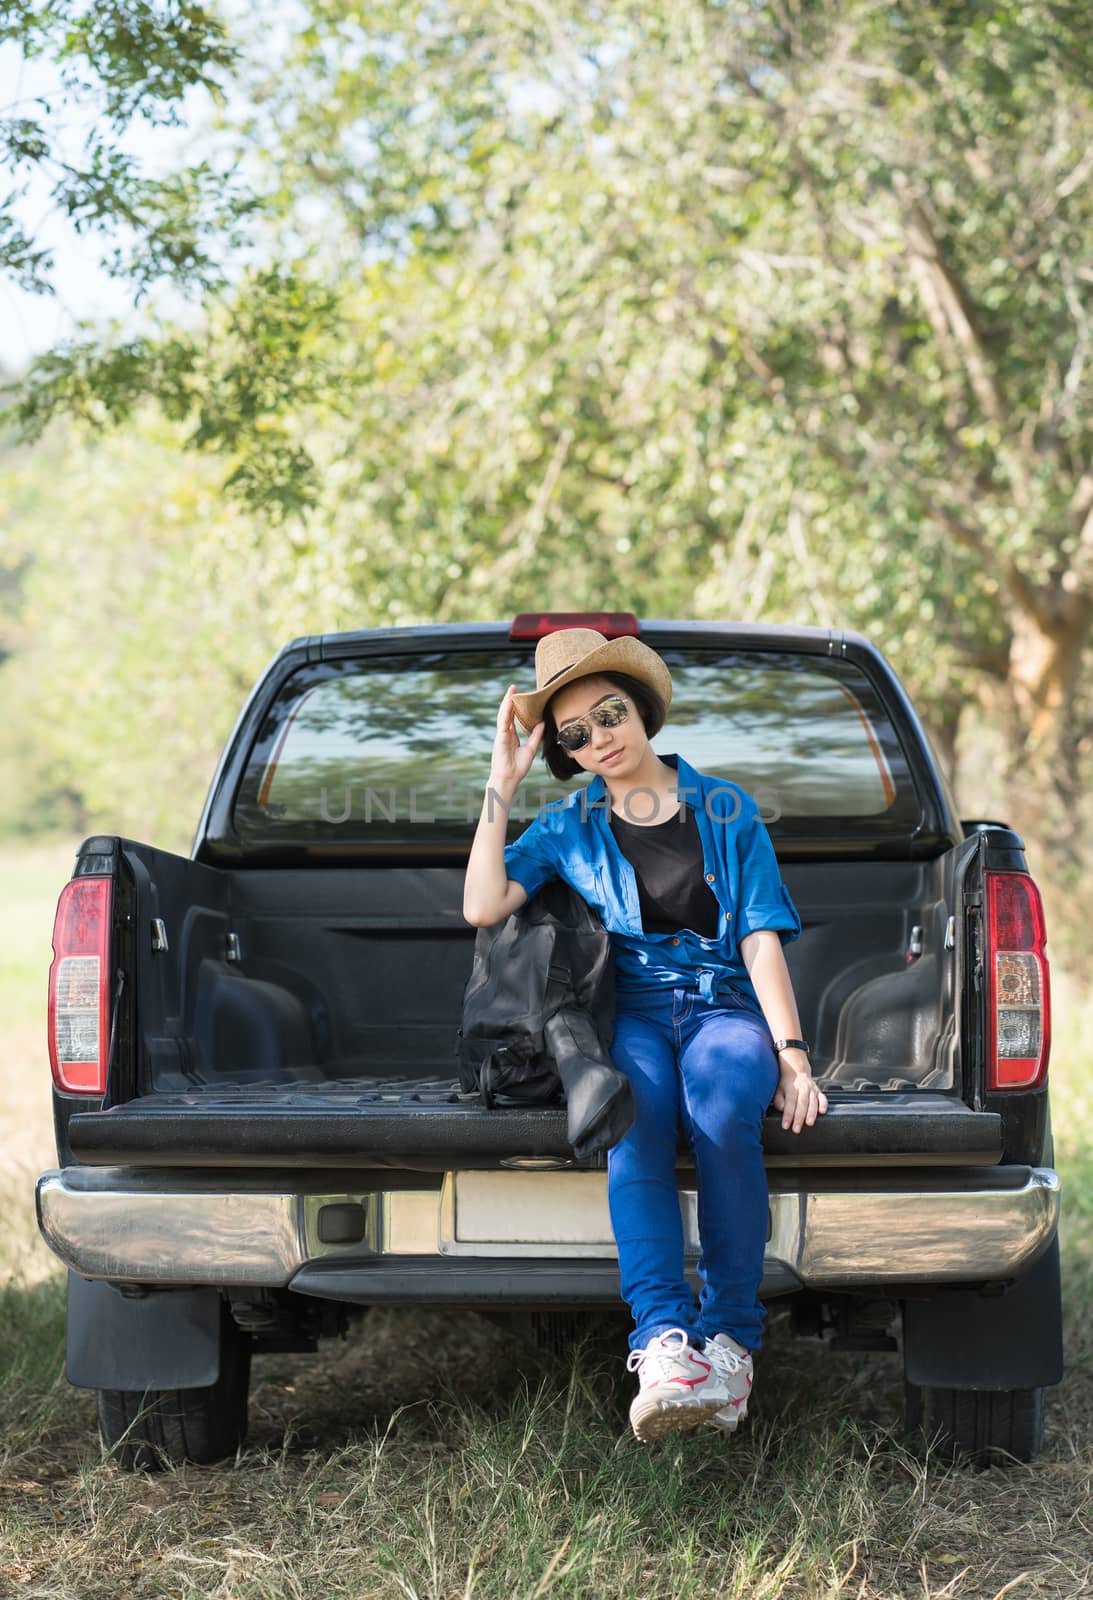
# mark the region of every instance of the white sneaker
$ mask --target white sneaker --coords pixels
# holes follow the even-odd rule
[[[644,1349],[632,1350],[627,1359],[627,1371],[638,1371],[640,1388],[630,1407],[630,1419],[636,1438],[641,1442],[650,1442],[675,1429],[691,1429],[708,1420],[731,1399],[731,1393],[721,1374],[720,1357],[717,1363],[695,1348],[685,1330],[674,1328],[653,1337]]]
[[[753,1359],[751,1353],[725,1333],[720,1333],[712,1340],[707,1340],[702,1354],[710,1361],[728,1392],[729,1403],[703,1420],[727,1433],[734,1433],[745,1416],[753,1384]]]

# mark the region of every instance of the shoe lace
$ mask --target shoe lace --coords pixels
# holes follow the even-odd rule
[[[642,1371],[647,1363],[658,1367],[662,1375],[666,1373],[671,1363],[676,1362],[683,1351],[692,1342],[684,1329],[672,1328],[653,1338],[645,1348],[632,1350],[627,1358],[626,1367],[629,1372]],[[674,1334],[679,1334],[681,1342],[677,1344],[666,1343]]]
[[[715,1341],[711,1341],[706,1344],[703,1352],[718,1368],[730,1375],[734,1375],[743,1369],[745,1365],[746,1357],[742,1357],[728,1346],[719,1344]]]

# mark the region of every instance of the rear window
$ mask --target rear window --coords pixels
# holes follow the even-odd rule
[[[489,770],[498,707],[508,684],[533,682],[532,654],[516,650],[358,657],[303,667],[284,683],[252,750],[234,807],[235,828],[246,841],[298,840],[348,844],[467,845],[473,835]],[[690,649],[660,649],[673,677],[673,699],[666,725],[652,742],[659,754],[680,753],[695,768],[736,783],[754,796],[773,838],[827,836],[850,829],[860,837],[903,835],[918,822],[920,807],[903,749],[868,677],[853,661],[787,653]],[[508,832],[515,837],[543,806],[560,801],[591,780],[555,781],[540,757],[519,789]]]

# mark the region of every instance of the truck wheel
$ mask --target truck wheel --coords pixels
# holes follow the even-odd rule
[[[234,1454],[247,1435],[251,1337],[239,1329],[225,1306],[222,1312],[220,1377],[210,1386],[169,1390],[97,1390],[100,1436],[118,1465],[125,1471],[157,1471],[186,1462],[209,1463]]]
[[[971,1390],[921,1386],[905,1384],[905,1416],[908,1432],[921,1442],[929,1442],[935,1453],[947,1461],[964,1459],[979,1467],[1031,1461],[1041,1452],[1044,1429],[1044,1387],[1009,1390]]]

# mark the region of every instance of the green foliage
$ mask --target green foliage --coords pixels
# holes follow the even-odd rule
[[[240,129],[242,151],[263,161],[290,261],[249,275],[197,337],[104,351],[82,344],[43,358],[15,415],[31,436],[59,409],[118,422],[144,394],[194,421],[193,443],[228,456],[230,493],[281,518],[313,506],[328,524],[353,506],[393,618],[439,615],[520,582],[539,598],[557,567],[551,539],[572,540],[575,584],[624,587],[638,608],[668,609],[699,595],[704,609],[735,603],[851,622],[934,662],[933,693],[1006,660],[1011,626],[998,600],[1020,580],[1054,582],[1077,541],[1073,497],[1085,461],[1078,270],[1089,203],[1077,178],[1091,119],[1085,31],[1076,12],[1025,5],[954,14],[948,6],[819,6],[791,23],[773,6],[555,7],[401,3],[358,9],[341,0],[313,0],[274,61],[241,16],[239,71],[252,110]]]
[[[311,270],[342,285],[343,342],[357,358],[324,399],[293,414],[326,486],[315,504],[330,523],[354,508],[374,585],[388,592],[391,620],[451,615],[489,599],[505,611],[550,595],[565,540],[568,603],[613,589],[639,610],[734,610],[858,625],[912,664],[914,687],[936,702],[969,697],[980,674],[1008,675],[1013,598],[1051,600],[1077,548],[1084,507],[1075,501],[1087,454],[1083,249],[1091,210],[1081,173],[1093,122],[1086,31],[1077,11],[1028,5],[954,13],[948,6],[817,6],[790,24],[776,8],[737,5],[561,7],[406,4],[355,9],[339,0],[314,0],[292,46],[265,76],[251,67],[249,140],[267,148],[289,232],[320,215]]]
[[[177,429],[143,412],[132,429],[91,440],[58,428],[31,459],[8,459],[0,473],[0,498],[8,507],[0,540],[0,560],[19,575],[0,639],[11,653],[0,669],[4,721],[0,733],[0,775],[6,780],[3,824],[25,830],[62,825],[79,835],[103,829],[186,852],[218,755],[247,692],[284,639],[317,630],[332,616],[345,627],[354,621],[291,535],[269,550],[254,523],[226,504],[218,491],[217,464],[186,456]]]
[[[71,341],[43,355],[35,364],[34,383],[17,394],[8,412],[26,440],[39,439],[54,417],[74,417],[96,430],[117,427],[147,395],[154,395],[166,419],[193,422],[184,443],[199,449],[208,446],[235,458],[226,486],[229,497],[278,521],[301,512],[316,499],[314,460],[295,435],[298,411],[328,397],[336,361],[330,347],[338,310],[338,294],[287,269],[270,268],[249,273],[236,295],[210,314],[208,326],[198,335],[145,336],[105,345],[96,340]]]
[[[219,74],[233,65],[236,54],[226,40],[221,23],[210,8],[187,0],[96,0],[95,4],[72,5],[60,0],[7,0],[0,21],[0,42],[15,41],[30,59],[47,55],[59,65],[65,88],[72,94],[98,97],[107,120],[118,127],[141,115],[157,120],[173,120],[175,105],[193,85],[212,86]]]
[[[119,138],[131,126],[179,123],[182,99],[194,89],[218,95],[237,58],[214,11],[188,0],[102,0],[74,7],[59,0],[9,0],[0,13],[0,45],[17,46],[26,61],[48,60],[59,78],[57,91],[14,103],[0,115],[0,159],[15,183],[0,199],[0,273],[30,292],[51,293],[54,254],[30,235],[16,214],[33,174],[48,185],[51,202],[80,233],[94,232],[110,243],[103,261],[107,271],[131,284],[138,302],[158,279],[207,288],[223,283],[223,256],[243,243],[241,228],[256,202],[234,178],[201,161],[156,181],[143,176],[140,159],[122,149]],[[87,130],[80,140],[72,133],[73,111],[85,118]]]
[[[754,5],[751,0],[577,3],[309,0],[271,33],[264,16],[239,7],[231,19],[236,93],[226,114],[272,230],[191,331],[71,345],[40,359],[12,414],[30,438],[60,416],[141,431],[148,399],[178,428],[170,437],[221,462],[213,502],[290,591],[310,598],[315,627],[501,615],[525,608],[615,605],[645,614],[788,619],[865,631],[892,656],[947,752],[965,707],[979,703],[1006,732],[1009,770],[1000,776],[1019,826],[1080,842],[1093,594],[1088,365],[1093,51],[1082,8],[1039,3]],[[186,272],[201,253],[182,229],[174,248]],[[1015,763],[1029,764],[1028,804],[1020,811]]]

